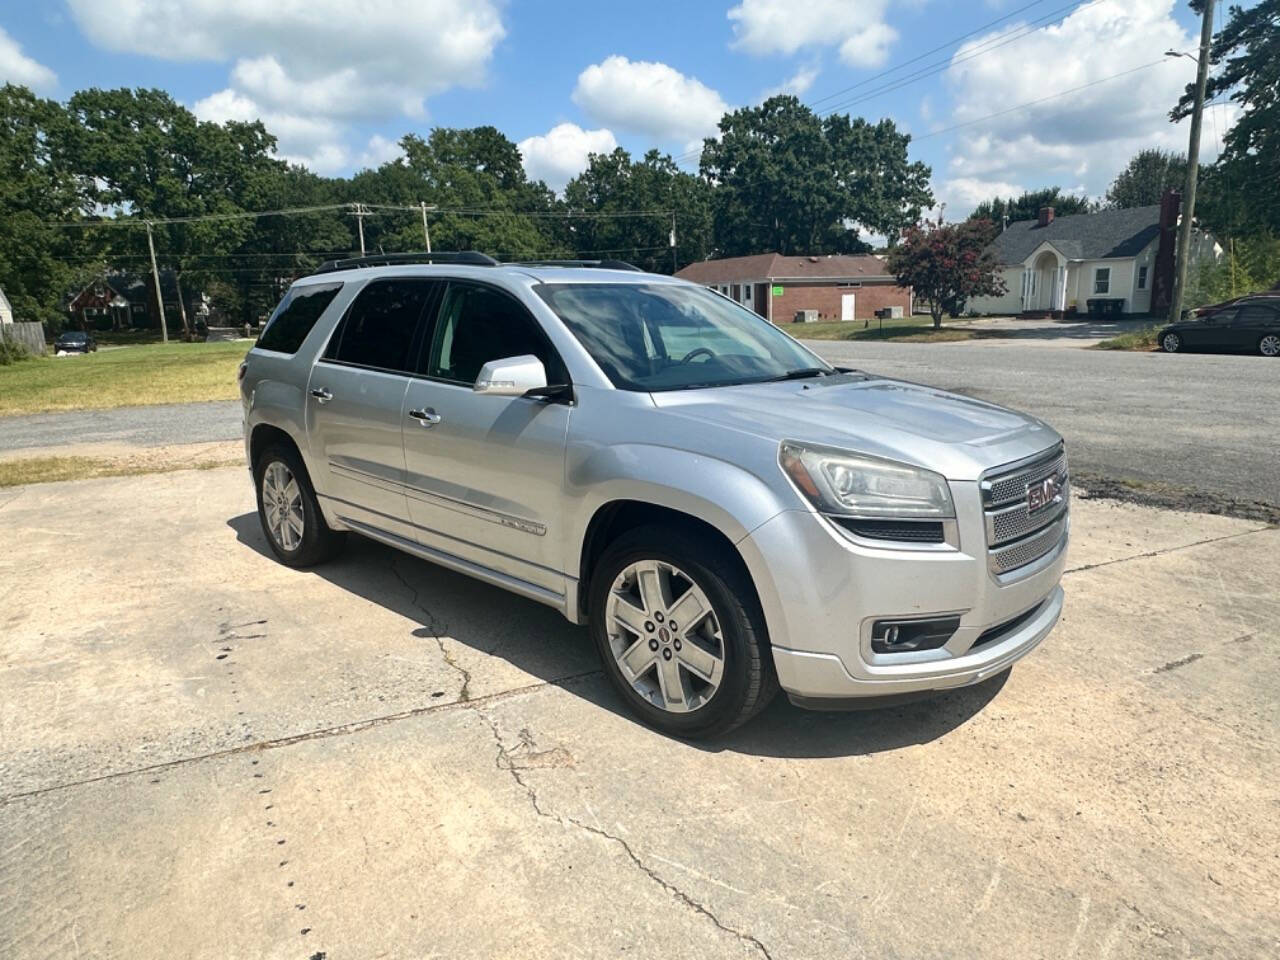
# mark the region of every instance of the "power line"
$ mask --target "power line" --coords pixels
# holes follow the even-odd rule
[[[1024,109],[1128,75],[1170,61],[1165,58],[1161,58],[1118,73],[1103,77],[1075,87],[1060,91],[1050,95],[1016,105],[1012,107],[915,137],[914,140],[922,140],[958,130]]]

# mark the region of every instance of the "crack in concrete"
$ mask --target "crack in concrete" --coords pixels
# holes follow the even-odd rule
[[[496,702],[553,687],[562,687],[582,680],[599,677],[603,669],[595,669],[509,689],[466,701],[461,700],[414,708],[319,729],[240,745],[136,768],[118,771],[0,796],[0,806],[20,800],[125,777],[165,771],[193,763],[258,751],[278,749],[309,741],[349,735],[411,718],[461,709],[469,709],[478,704]]]
[[[767,960],[773,960],[770,951],[758,938],[726,924],[712,911],[645,863],[626,839],[594,825],[583,822],[575,818],[552,813],[544,808],[536,791],[524,778],[511,753],[504,743],[496,721],[473,704],[472,709],[490,727],[497,749],[495,763],[496,769],[507,771],[518,786],[525,792],[534,811],[538,816],[563,825],[569,825],[617,844],[636,867],[667,893],[700,915],[708,919],[721,931],[756,949]],[[529,746],[533,739],[522,735],[522,745]]]
[[[1174,670],[1187,665],[1205,657],[1203,653],[1196,652],[1174,660],[1165,663],[1155,668],[1152,672],[1157,674]]]
[[[1255,529],[1206,539],[1163,549],[1141,553],[1091,564],[1070,568],[1064,571],[1063,576],[1075,573],[1084,572],[1112,565],[1139,559],[1153,558],[1196,547],[1264,533],[1276,532],[1277,528],[1272,526]]]
[[[398,557],[393,556],[390,561],[390,568],[392,572],[402,584],[412,595],[411,603],[426,617],[427,622],[422,625],[435,641],[445,663],[462,677],[462,684],[459,694],[459,701],[470,701],[469,685],[471,681],[471,673],[457,661],[447,648],[444,641],[447,625],[437,620],[435,616],[420,600],[420,591],[410,584],[397,565]]]

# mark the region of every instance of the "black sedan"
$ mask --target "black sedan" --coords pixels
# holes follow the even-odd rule
[[[1200,312],[1195,316],[1164,327],[1157,336],[1160,347],[1168,353],[1197,350],[1238,351],[1256,353],[1269,357],[1280,357],[1280,296],[1260,296],[1240,300]]]
[[[92,335],[81,331],[66,331],[56,339],[53,346],[54,352],[78,352],[89,353],[97,350],[97,344]]]

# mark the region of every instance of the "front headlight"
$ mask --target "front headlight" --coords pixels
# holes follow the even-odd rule
[[[780,447],[779,461],[784,471],[819,511],[828,514],[874,519],[946,520],[956,517],[947,481],[934,472],[888,460],[846,452],[836,449],[784,441]]]

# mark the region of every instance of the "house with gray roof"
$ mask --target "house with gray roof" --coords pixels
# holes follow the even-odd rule
[[[1119,312],[1127,314],[1159,313],[1167,308],[1171,298],[1179,203],[1178,194],[1170,192],[1156,205],[1058,217],[1050,206],[1040,210],[1038,219],[1010,223],[991,245],[999,260],[1007,291],[1003,296],[974,298],[966,308],[977,313],[1058,316],[1089,312],[1089,300],[1118,302]],[[1221,254],[1212,237],[1200,233],[1192,244],[1192,261]]]

